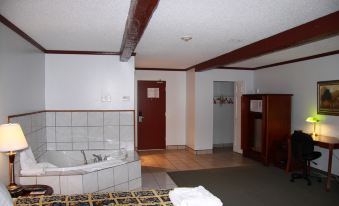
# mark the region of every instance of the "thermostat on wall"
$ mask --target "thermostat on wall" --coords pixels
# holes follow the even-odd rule
[[[130,96],[123,96],[122,99],[122,101],[130,101]]]

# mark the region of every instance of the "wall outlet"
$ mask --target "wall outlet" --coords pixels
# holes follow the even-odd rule
[[[122,101],[130,101],[130,96],[123,96],[122,99]]]
[[[111,102],[112,100],[110,95],[105,95],[107,96],[102,96],[101,98],[101,102]]]

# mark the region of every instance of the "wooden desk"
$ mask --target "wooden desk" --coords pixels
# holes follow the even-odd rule
[[[329,191],[331,186],[331,176],[332,164],[333,150],[335,149],[339,149],[339,138],[324,136],[319,135],[313,138],[315,145],[323,148],[327,148],[329,150],[328,163],[327,175],[326,182],[326,191]],[[288,141],[288,161],[286,169],[286,172],[290,172],[292,164],[292,157],[291,144],[291,140],[289,136]]]
[[[326,184],[326,191],[328,191],[330,190],[331,180],[332,160],[333,154],[333,150],[335,149],[339,149],[339,139],[334,137],[322,136],[320,135],[313,138],[315,142],[316,145],[323,148],[327,148],[329,151],[328,162],[328,166]]]

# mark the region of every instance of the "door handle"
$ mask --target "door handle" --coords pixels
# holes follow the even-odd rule
[[[141,123],[142,122],[144,117],[143,116],[141,111],[139,111],[138,116],[138,122]]]

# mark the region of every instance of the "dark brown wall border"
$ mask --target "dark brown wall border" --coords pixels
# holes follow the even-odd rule
[[[226,65],[244,60],[266,54],[292,47],[297,46],[316,41],[333,36],[339,33],[339,27],[337,26],[339,19],[339,11],[335,12],[327,15],[312,21],[293,28],[264,39],[216,57],[206,61],[190,67],[188,68],[194,68],[198,71],[202,71],[212,69],[219,66]]]
[[[120,55],[120,52],[116,52],[100,51],[84,51],[68,50],[45,50],[45,53],[48,54],[72,54],[89,55]]]
[[[139,70],[152,71],[187,71],[187,69],[181,69],[165,68],[144,68],[136,67],[135,70]]]
[[[46,50],[46,49],[29,36],[15,25],[3,16],[0,13],[0,22],[7,26],[10,29],[16,33],[30,43],[42,52],[45,52]]]

